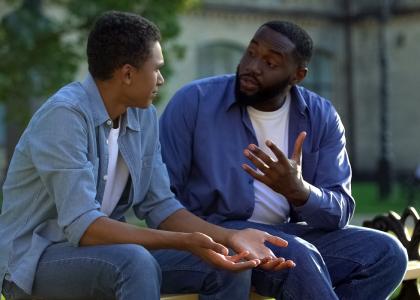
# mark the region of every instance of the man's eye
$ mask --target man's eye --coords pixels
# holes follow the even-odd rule
[[[249,56],[254,57],[255,56],[255,52],[252,50],[248,50],[248,54]]]

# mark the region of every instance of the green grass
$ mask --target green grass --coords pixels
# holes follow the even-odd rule
[[[400,184],[393,184],[392,188],[392,192],[386,199],[380,199],[379,192],[377,185],[373,182],[354,182],[352,185],[352,193],[356,202],[356,214],[373,214],[386,213],[392,210],[400,214],[401,214],[408,205],[407,194],[405,188]],[[411,205],[415,207],[419,210],[420,204],[420,190],[416,193],[417,199]]]

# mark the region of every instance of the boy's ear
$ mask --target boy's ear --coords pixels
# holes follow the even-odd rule
[[[122,81],[124,83],[128,85],[130,85],[131,84],[133,67],[131,65],[127,64],[124,64],[119,70],[119,74]]]

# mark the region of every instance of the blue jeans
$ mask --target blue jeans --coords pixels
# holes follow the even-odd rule
[[[274,253],[279,256],[294,260],[297,266],[293,269],[276,272],[269,272],[258,269],[253,270],[252,283],[258,293],[278,299],[358,299],[382,300],[387,298],[401,282],[404,275],[407,263],[407,253],[399,241],[385,233],[378,231],[361,227],[349,226],[343,229],[329,232],[318,230],[302,224],[292,224],[288,223],[275,226],[260,224],[244,221],[230,221],[221,224],[222,226],[235,229],[252,228],[259,229],[281,237],[289,242],[288,247],[284,248],[270,246]]]
[[[139,245],[123,244],[85,247],[73,247],[66,243],[49,246],[42,256],[36,272],[32,295],[28,295],[13,283],[6,282],[3,287],[3,293],[7,299],[85,299],[154,300],[160,299],[160,289],[164,293],[200,293],[201,299],[248,299],[251,279],[251,271],[236,273],[216,269],[191,254],[187,252],[172,250],[161,250],[151,252]]]

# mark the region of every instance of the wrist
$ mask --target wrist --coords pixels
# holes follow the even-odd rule
[[[311,190],[310,188],[310,184],[305,181],[302,181],[302,184],[300,188],[292,193],[291,194],[287,199],[295,206],[300,206],[304,205],[308,201],[310,194]]]
[[[224,237],[222,241],[219,242],[229,248],[233,249],[234,241],[234,237],[237,232],[239,232],[239,230],[232,229],[228,229],[224,228],[224,233],[223,235]]]

